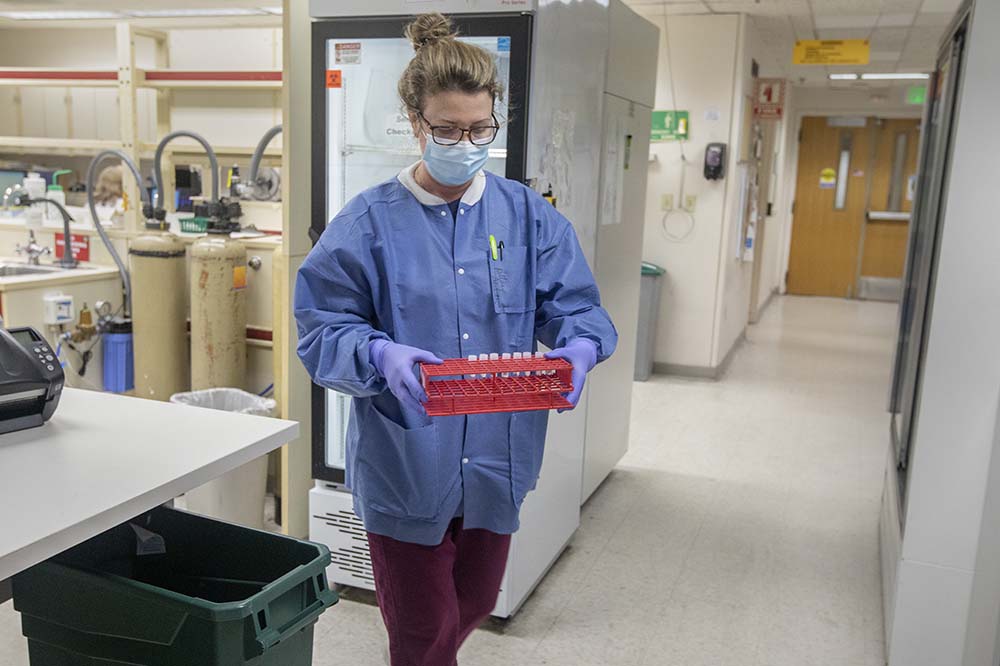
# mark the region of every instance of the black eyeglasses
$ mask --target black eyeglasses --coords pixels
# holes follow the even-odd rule
[[[493,124],[489,125],[483,125],[467,128],[462,128],[451,125],[431,125],[421,112],[419,116],[431,131],[431,137],[436,144],[446,146],[453,146],[461,142],[464,136],[468,134],[470,143],[477,146],[483,146],[488,145],[495,141],[500,128],[500,124],[495,114],[492,114]]]

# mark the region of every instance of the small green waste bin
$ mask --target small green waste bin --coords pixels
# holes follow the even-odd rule
[[[313,627],[319,616],[338,599],[328,587],[325,571],[332,558],[326,546],[229,524],[161,506],[118,526],[14,577],[14,608],[21,613],[31,666],[311,666]]]
[[[661,267],[648,262],[642,262],[641,270],[639,315],[634,380],[639,381],[646,381],[652,375],[654,360],[657,323],[659,316],[662,277],[666,270]]]

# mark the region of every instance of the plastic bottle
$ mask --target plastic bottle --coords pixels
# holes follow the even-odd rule
[[[45,198],[46,193],[46,186],[45,179],[35,172],[29,172],[23,182],[24,189],[32,200]],[[36,204],[30,206],[26,209],[25,216],[26,225],[30,228],[42,228],[44,216],[43,204]]]
[[[52,175],[52,183],[48,186],[45,197],[65,207],[66,203],[66,197],[62,186],[57,181],[60,175],[71,173],[71,170],[65,169],[56,171]],[[45,222],[49,224],[62,225],[62,216],[59,210],[55,206],[47,204],[39,204],[43,211]]]

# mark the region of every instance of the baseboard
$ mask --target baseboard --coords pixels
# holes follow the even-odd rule
[[[756,312],[755,321],[750,323],[755,323],[759,322],[767,308],[771,305],[775,298],[779,293],[777,288],[774,288],[768,295],[766,299]]]
[[[654,374],[661,374],[679,376],[688,378],[718,380],[726,373],[736,353],[746,339],[745,331],[738,337],[721,363],[715,367],[705,366],[695,366],[666,363],[654,363],[653,370]]]
[[[717,368],[705,366],[694,366],[666,363],[654,363],[653,370],[654,374],[670,375],[703,379],[718,379]]]

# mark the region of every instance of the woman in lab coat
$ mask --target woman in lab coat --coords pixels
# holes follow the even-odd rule
[[[347,441],[347,482],[368,536],[380,608],[388,631],[393,666],[452,666],[460,645],[494,608],[522,501],[535,485],[542,461],[547,411],[428,418],[422,404],[427,398],[415,373],[415,363],[534,349],[538,340],[554,350],[547,355],[572,363],[574,391],[566,397],[575,406],[589,370],[613,353],[618,339],[570,222],[529,187],[482,170],[500,125],[497,112],[504,95],[491,54],[457,39],[449,20],[437,13],[420,15],[405,31],[416,51],[397,87],[422,151],[422,159],[393,178],[358,195],[334,218],[298,273],[294,311],[300,332],[299,355],[316,383],[354,397]]]

